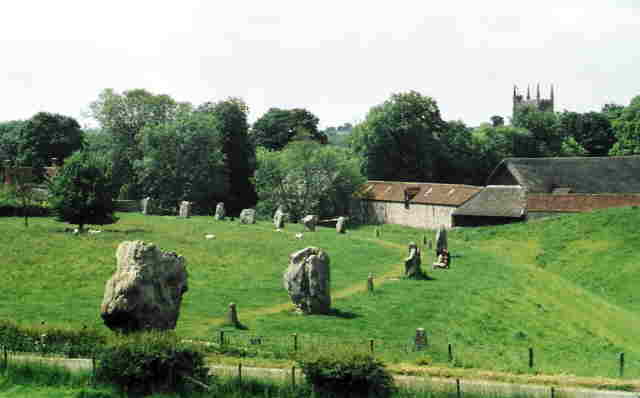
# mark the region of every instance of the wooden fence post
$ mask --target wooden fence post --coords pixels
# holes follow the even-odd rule
[[[450,342],[448,345],[448,357],[450,362],[453,361],[453,356],[452,345]]]
[[[370,339],[370,351],[373,355],[374,351],[374,339]]]
[[[624,352],[621,352],[619,358],[619,376],[622,377],[624,376],[624,364],[625,366]]]
[[[224,344],[224,332],[225,331],[221,330],[219,332],[219,342],[220,346],[223,346]]]
[[[295,387],[296,383],[295,377],[295,373],[296,369],[295,366],[292,366],[292,387],[296,388]]]
[[[533,349],[531,346],[529,349],[529,368],[533,368],[534,366],[534,358]]]
[[[241,361],[238,365],[238,382],[241,383],[242,383],[242,365]]]
[[[551,392],[551,398],[555,398],[555,391],[554,387],[551,387],[550,394]]]
[[[295,352],[299,351],[298,350],[298,337],[297,333],[294,333],[293,335],[294,351]]]
[[[461,398],[461,390],[460,379],[456,379],[456,389],[457,397],[460,398]]]

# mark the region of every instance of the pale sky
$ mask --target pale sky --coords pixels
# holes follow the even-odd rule
[[[5,0],[0,3],[0,121],[29,118],[39,110],[73,116],[82,124],[92,123],[82,115],[105,87],[120,91],[142,88],[195,104],[237,96],[249,103],[251,122],[272,107],[289,108],[304,107],[319,117],[322,127],[362,121],[370,107],[381,103],[393,93],[415,90],[436,100],[445,120],[461,119],[471,127],[487,120],[493,115],[511,116],[512,87],[541,84],[545,97],[552,82],[556,88],[556,110],[591,111],[611,102],[627,105],[632,97],[640,94],[640,1],[589,0],[575,1],[477,1],[325,0],[321,1],[249,0],[241,1],[87,0]]]

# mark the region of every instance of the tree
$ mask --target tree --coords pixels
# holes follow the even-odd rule
[[[49,181],[50,203],[57,220],[77,225],[80,232],[84,231],[84,225],[102,225],[115,223],[117,219],[114,215],[114,188],[108,163],[102,159],[91,154],[80,152],[76,152],[66,160],[56,176]]]
[[[611,122],[606,114],[597,112],[590,112],[582,114],[574,112],[565,111],[558,116],[559,127],[561,136],[565,137],[563,144],[563,153],[565,149],[574,148],[565,153],[574,155],[578,154],[600,156],[606,156],[615,142],[615,136],[612,129]],[[574,144],[575,142],[582,150],[578,149]],[[573,139],[572,143],[569,138]]]
[[[0,161],[9,160],[13,163],[16,161],[18,152],[19,133],[25,122],[20,120],[12,121],[0,122]]]
[[[257,154],[258,166],[255,175],[255,183],[259,198],[258,210],[263,216],[272,214],[279,205],[283,205],[295,221],[308,214],[315,214],[321,217],[325,216],[343,214],[347,211],[352,194],[366,180],[360,171],[360,159],[347,149],[330,146],[324,146],[314,142],[294,142],[280,151],[271,151],[258,147]]]
[[[54,157],[61,161],[69,156],[75,151],[81,149],[83,145],[83,134],[77,121],[73,118],[57,114],[40,112],[24,122],[21,126],[18,133],[18,150],[17,159],[18,163],[24,166],[40,169],[36,174],[41,174],[41,169],[45,167],[50,163],[50,159]]]
[[[610,150],[610,155],[620,156],[621,155],[631,155],[640,154],[640,96],[636,96],[631,101],[629,105],[619,112],[619,116],[612,121],[612,128],[617,141]]]
[[[556,114],[552,112],[542,111],[537,110],[534,106],[525,106],[518,109],[512,121],[513,126],[526,129],[530,131],[535,139],[538,143],[540,153],[544,156],[556,156],[561,154],[561,148],[564,138],[559,127],[558,118]]]
[[[504,119],[503,117],[498,115],[495,115],[490,118],[493,127],[499,127],[504,125]]]
[[[435,181],[441,177],[439,170],[439,162],[442,158],[442,146],[438,137],[446,131],[447,125],[441,118],[436,101],[415,91],[411,91],[407,93],[395,94],[382,104],[371,108],[364,121],[356,126],[351,135],[351,148],[366,159],[363,166],[367,176],[371,179],[406,181]]]
[[[105,89],[99,96],[97,100],[90,104],[90,113],[100,124],[103,130],[113,136],[114,150],[112,156],[114,180],[122,196],[126,198],[137,199],[140,194],[140,188],[133,169],[134,162],[142,159],[143,155],[140,145],[142,141],[141,133],[146,126],[153,126],[174,120],[181,107],[189,105],[177,103],[169,95],[155,95],[143,89],[128,90],[120,94],[111,89]]]
[[[225,168],[229,176],[230,190],[227,200],[227,211],[233,214],[238,213],[245,208],[253,207],[257,201],[257,196],[254,188],[250,180],[255,170],[255,150],[248,137],[249,126],[247,120],[249,109],[245,102],[239,98],[229,98],[226,100],[215,103],[206,103],[199,106],[196,111],[211,114],[215,119],[216,127],[221,134],[222,140],[222,152],[224,156]]]
[[[317,141],[324,144],[327,143],[327,137],[319,131],[317,127],[319,120],[315,115],[305,109],[297,109],[285,110],[277,108],[271,108],[253,124],[251,132],[251,137],[255,146],[259,146],[273,150],[280,150],[285,147],[288,143],[295,139],[309,139]]]
[[[173,208],[182,200],[194,201],[199,210],[210,213],[216,202],[226,199],[229,194],[229,181],[224,162],[223,145],[223,136],[217,119],[213,114],[206,112],[198,112],[183,110],[174,121],[145,127],[142,133],[144,158],[136,162],[134,167],[139,179],[142,194],[159,200],[163,208]]]

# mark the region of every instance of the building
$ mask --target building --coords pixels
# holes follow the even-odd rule
[[[468,201],[480,192],[483,188],[475,186],[454,184],[420,183],[381,181],[367,181],[356,194],[351,214],[361,222],[387,224],[397,224],[420,228],[436,229],[442,226],[449,228],[454,226],[452,215],[457,208]]]
[[[518,87],[514,85],[513,94],[513,103],[512,118],[514,118],[518,110],[524,107],[530,106],[540,111],[549,112],[554,112],[554,88],[551,84],[550,94],[550,98],[541,98],[539,83],[537,86],[535,98],[531,98],[529,85],[527,88],[526,97],[518,91]]]
[[[579,157],[557,158],[508,158],[503,160],[491,174],[483,191],[456,209],[452,216],[454,224],[458,226],[487,225],[535,219],[552,215],[582,212],[613,207],[633,206],[640,205],[640,156],[625,156],[623,157]]]

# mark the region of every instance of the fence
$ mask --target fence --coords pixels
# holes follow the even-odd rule
[[[556,351],[551,348],[524,345],[517,347],[461,344],[443,337],[426,335],[423,341],[416,342],[415,334],[406,333],[406,339],[390,341],[383,339],[357,338],[339,338],[298,334],[294,333],[284,336],[264,336],[226,330],[218,332],[210,341],[221,347],[222,351],[235,356],[253,356],[282,359],[320,352],[353,351],[370,352],[389,363],[409,362],[419,365],[435,365],[462,368],[473,368],[516,373],[573,374],[581,376],[593,376],[628,379],[640,378],[640,356],[630,353],[604,353],[586,358],[578,352],[570,354],[565,351]]]

